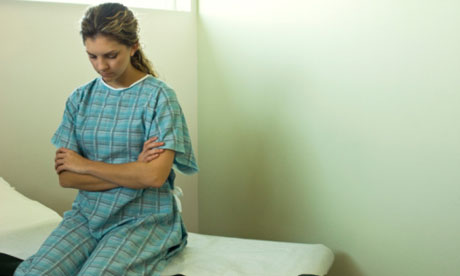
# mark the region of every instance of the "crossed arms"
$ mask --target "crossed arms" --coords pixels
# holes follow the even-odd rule
[[[174,158],[175,152],[171,150],[158,149],[156,148],[165,144],[161,142],[156,142],[156,137],[145,141],[142,152],[139,155],[137,161],[128,163],[118,164],[111,164],[90,160],[83,157],[74,151],[64,148],[60,148],[56,151],[55,164],[55,170],[59,177],[59,182],[62,187],[67,188],[72,188],[89,191],[101,191],[116,188],[121,186],[136,189],[152,187],[160,188],[166,180],[170,172]]]

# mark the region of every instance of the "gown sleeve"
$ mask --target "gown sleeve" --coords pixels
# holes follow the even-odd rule
[[[82,153],[80,148],[78,145],[76,135],[76,117],[78,112],[78,108],[79,104],[77,100],[78,96],[77,90],[67,99],[66,103],[62,121],[58,128],[54,134],[51,139],[51,143],[57,148],[63,147],[75,151],[81,155]]]
[[[150,126],[148,128],[146,133],[147,135],[146,139],[153,137],[158,137],[158,141],[162,141],[166,144],[159,148],[169,149],[175,151],[175,157],[173,163],[173,168],[184,174],[193,174],[199,171],[195,158],[185,118],[174,91],[168,87],[162,87],[158,92],[155,99],[150,106],[153,115]]]

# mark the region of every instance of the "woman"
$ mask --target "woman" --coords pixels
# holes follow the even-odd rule
[[[23,262],[16,271],[15,275],[158,275],[169,258],[183,249],[186,243],[187,234],[173,196],[175,174],[172,167],[186,174],[198,172],[184,116],[173,90],[156,78],[154,73],[139,46],[137,22],[131,11],[121,4],[108,3],[90,8],[86,13],[81,24],[81,33],[90,61],[100,77],[76,89],[67,101],[62,122],[51,140],[57,148],[55,166],[61,186],[80,190],[70,210],[65,213],[63,221],[44,243],[36,254]]]

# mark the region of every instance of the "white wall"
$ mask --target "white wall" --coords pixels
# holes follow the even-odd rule
[[[26,195],[45,204],[61,213],[70,207],[76,192],[72,190],[60,188],[53,170],[54,148],[50,143],[50,139],[61,120],[65,101],[73,89],[89,81],[96,76],[87,58],[79,33],[79,21],[87,7],[78,5],[47,3],[34,3],[18,1],[1,1],[0,6],[0,31],[1,35],[0,54],[0,130],[1,134],[0,153],[0,175]],[[197,88],[196,19],[195,12],[189,13],[138,9],[134,9],[140,21],[141,32],[140,37],[146,53],[163,79],[175,89],[186,116],[196,153],[197,153]],[[183,199],[184,219],[189,229],[194,231],[198,230],[197,176],[186,176],[178,175],[177,184],[183,188],[185,195]]]
[[[200,230],[205,233],[233,236],[326,244],[336,253],[336,260],[331,271],[330,276],[407,276],[460,275],[460,221],[457,216],[460,205],[460,77],[460,32],[459,1],[371,0],[200,0],[200,15],[198,24],[200,181]]]

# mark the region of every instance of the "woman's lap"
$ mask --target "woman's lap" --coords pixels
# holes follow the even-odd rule
[[[157,221],[154,215],[134,220],[129,223],[115,228],[98,241],[91,235],[86,218],[74,210],[65,214],[63,221],[51,234],[36,254],[23,262],[16,271],[15,276],[26,275],[107,275],[156,275],[154,271],[161,271],[166,264],[166,260],[171,254],[171,248],[177,249],[183,247],[181,228],[174,227],[167,221]]]
[[[97,244],[97,241],[90,234],[87,221],[81,214],[75,212],[71,215],[67,213],[63,220],[60,224],[45,241],[36,254],[24,261],[15,272],[15,276],[24,275],[74,275],[82,266]]]
[[[121,275],[155,275],[155,271],[161,270],[165,264],[169,248],[182,241],[180,236],[180,232],[176,231],[168,224],[164,224],[155,220],[155,216],[150,216],[132,222],[114,229],[102,238],[86,262],[78,275]]]

